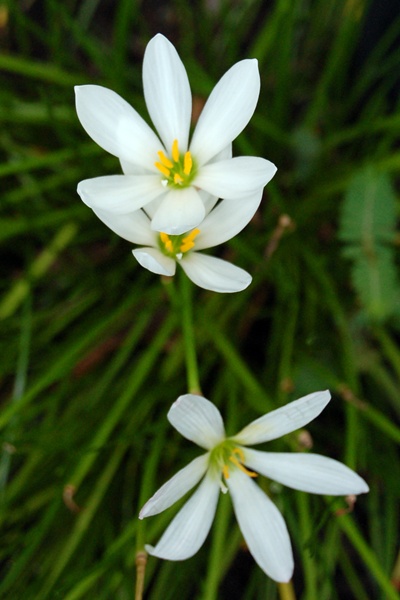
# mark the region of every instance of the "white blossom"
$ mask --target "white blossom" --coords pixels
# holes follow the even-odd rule
[[[290,540],[284,519],[273,502],[254,481],[258,473],[295,489],[318,494],[337,495],[360,494],[370,490],[365,481],[345,465],[337,461],[317,454],[301,453],[280,453],[259,451],[246,447],[273,440],[304,426],[320,414],[330,400],[329,391],[323,391],[310,394],[273,411],[256,420],[232,437],[226,437],[223,421],[220,412],[211,402],[199,396],[188,394],[180,397],[172,406],[168,414],[169,421],[185,437],[207,451],[195,459],[162,486],[144,506],[139,515],[140,519],[163,512],[199,483],[197,488],[172,521],[155,547],[146,544],[147,552],[162,559],[181,560],[191,557],[198,551],[207,536],[214,518],[220,490],[230,492],[237,520],[250,552],[263,571],[277,582],[287,582],[292,576],[294,565]]]
[[[260,83],[257,61],[253,59],[242,60],[233,66],[217,83],[203,109],[193,134],[189,141],[192,98],[186,70],[173,45],[159,33],[147,44],[143,65],[143,86],[146,105],[157,135],[131,106],[112,90],[96,85],[76,86],[76,107],[79,120],[90,137],[105,150],[119,158],[124,174],[98,177],[81,181],[78,186],[78,192],[84,202],[95,211],[103,211],[119,217],[131,214],[144,206],[151,215],[151,229],[173,235],[179,235],[198,227],[208,211],[204,197],[209,195],[232,200],[242,198],[243,202],[250,196],[261,191],[276,172],[276,168],[270,161],[256,157],[232,157],[232,142],[249,122],[258,100]]]
[[[145,246],[133,250],[133,255],[142,266],[159,275],[171,276],[175,274],[177,263],[181,266],[189,278],[200,287],[217,292],[236,292],[245,289],[250,283],[252,278],[246,271],[222,259],[200,253],[199,251],[221,244],[234,236],[245,227],[253,216],[261,201],[262,190],[244,199],[223,200],[209,213],[198,227],[183,234],[174,236],[163,232],[159,233],[151,229],[151,217],[142,209],[126,215],[118,215],[96,210],[97,216],[116,233],[130,242]]]

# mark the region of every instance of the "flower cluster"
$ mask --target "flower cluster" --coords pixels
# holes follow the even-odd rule
[[[247,287],[252,279],[249,274],[219,259],[197,254],[197,251],[223,243],[241,231],[253,216],[259,205],[264,187],[275,174],[276,168],[270,161],[257,157],[232,157],[232,142],[246,126],[256,108],[260,87],[260,79],[256,60],[244,60],[234,65],[217,83],[203,109],[191,138],[189,140],[192,98],[186,70],[173,45],[159,33],[147,45],[143,65],[143,85],[146,104],[158,136],[128,103],[113,91],[97,85],[76,86],[76,110],[81,123],[91,138],[107,151],[119,158],[124,174],[99,177],[82,181],[78,184],[78,192],[82,199],[109,228],[128,241],[145,246],[132,252],[142,266],[157,274],[174,275],[177,261],[197,285],[214,291],[225,292],[239,291]],[[219,197],[223,202],[216,206]]]
[[[290,541],[286,526],[281,514],[269,497],[254,482],[257,473],[295,489],[318,494],[335,495],[359,494],[369,491],[366,482],[354,472],[338,461],[317,454],[261,452],[247,447],[273,440],[304,426],[320,414],[330,400],[329,391],[313,393],[264,415],[250,424],[233,437],[226,437],[222,418],[218,409],[207,399],[189,394],[179,397],[168,413],[169,422],[185,437],[206,450],[204,454],[196,458],[160,488],[141,510],[140,518],[158,514],[172,505],[200,482],[198,488],[175,517],[155,547],[145,546],[148,553],[161,558],[172,560],[183,560],[195,554],[203,543],[210,529],[216,510],[219,492],[230,492],[236,517],[251,554],[264,572],[278,582],[286,582],[291,578],[293,570],[293,559]]]
[[[119,158],[123,173],[81,181],[77,190],[82,199],[112,231],[137,246],[132,252],[142,267],[160,275],[174,276],[177,263],[193,282],[204,289],[220,292],[236,292],[244,289],[252,282],[249,273],[226,261],[200,252],[226,242],[237,234],[249,223],[260,204],[264,187],[275,174],[276,168],[270,161],[256,157],[232,157],[232,142],[246,126],[255,109],[260,89],[260,79],[256,60],[244,60],[234,65],[218,82],[207,101],[191,137],[190,130],[192,99],[187,73],[173,45],[163,35],[155,35],[146,48],[143,66],[143,82],[145,101],[156,133],[127,102],[111,90],[95,85],[76,86],[76,105],[78,116],[87,133],[104,149]],[[160,488],[141,510],[140,519],[157,514],[171,506],[197,485],[196,490],[180,510],[155,546],[145,546],[149,554],[171,560],[183,560],[195,554],[207,537],[214,517],[220,492],[230,492],[236,517],[251,554],[264,572],[279,583],[289,581],[293,571],[293,555],[285,521],[273,502],[254,481],[258,474],[295,489],[318,494],[336,495],[359,494],[369,491],[365,481],[342,463],[316,454],[263,452],[247,447],[273,440],[304,426],[320,414],[330,400],[329,391],[311,394],[262,416],[233,436],[227,438],[220,411],[206,398],[189,394],[179,397],[168,413],[169,422],[185,437],[206,450]]]

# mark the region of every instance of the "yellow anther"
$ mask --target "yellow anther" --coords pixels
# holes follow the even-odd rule
[[[232,454],[234,455],[236,454],[239,458],[239,460],[243,463],[245,458],[244,453],[242,449],[237,447],[233,449]]]
[[[195,246],[194,240],[196,236],[200,233],[200,229],[196,228],[195,227],[188,235],[182,239],[182,242],[180,247],[180,251],[183,253],[187,252],[189,250]]]
[[[172,144],[171,155],[169,158],[163,150],[157,152],[159,160],[153,164],[165,177],[160,181],[164,186],[183,187],[189,186],[193,177],[192,171],[193,169],[193,160],[190,151],[185,152],[184,156],[180,156],[178,140],[176,138]]]
[[[164,233],[165,232],[160,232],[160,238],[165,247],[168,252],[172,253],[173,251],[173,245],[171,240],[168,234]]]
[[[193,162],[190,151],[187,151],[184,156],[184,173],[185,175],[189,175],[191,173],[192,165],[193,167]]]
[[[229,458],[229,460],[243,472],[250,477],[254,478],[257,477],[257,474],[251,471],[250,471],[244,467],[244,465],[232,454]]]
[[[159,162],[156,162],[154,163],[157,169],[168,178],[170,175],[170,170],[165,166]]]
[[[183,179],[178,173],[175,173],[174,176],[174,183],[179,185],[183,183],[184,180]]]
[[[173,142],[172,147],[172,157],[173,161],[177,163],[179,160],[179,154],[178,141],[176,138]]]
[[[243,450],[240,448],[234,448],[231,455],[229,456],[229,460],[237,467],[248,476],[253,478],[257,477],[257,474],[247,469],[242,463],[244,462],[245,458]],[[229,478],[229,467],[225,464],[222,468],[222,472],[225,479]]]
[[[173,168],[173,164],[171,160],[165,155],[163,151],[159,151],[158,154],[159,157],[162,165],[163,165],[169,169],[171,169]]]
[[[161,241],[165,244],[169,239],[169,235],[168,234],[164,232],[160,232],[160,237]]]

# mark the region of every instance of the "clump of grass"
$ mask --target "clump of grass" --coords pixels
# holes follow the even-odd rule
[[[332,502],[275,487],[269,489],[288,522],[296,554],[295,594],[305,600],[398,598],[400,575],[398,552],[400,466],[398,461],[400,356],[397,293],[398,198],[395,192],[374,196],[376,215],[391,214],[383,249],[390,253],[390,275],[367,255],[362,239],[350,240],[360,250],[351,259],[362,261],[362,276],[356,276],[344,252],[343,214],[360,215],[376,178],[394,191],[399,164],[398,139],[400,127],[396,101],[400,54],[395,42],[400,33],[400,20],[395,20],[365,49],[369,14],[367,4],[327,0],[265,3],[257,1],[188,4],[178,0],[156,5],[128,0],[0,4],[0,34],[4,49],[0,57],[0,139],[2,191],[0,239],[2,243],[0,317],[2,326],[0,371],[2,392],[0,482],[2,534],[0,595],[5,598],[133,599],[136,552],[143,541],[155,542],[176,509],[139,524],[137,511],[152,492],[191,457],[191,446],[172,434],[165,417],[170,404],[186,390],[184,347],[177,314],[168,304],[168,284],[141,269],[131,257],[129,245],[104,227],[75,194],[80,179],[118,172],[119,164],[88,139],[76,118],[72,89],[75,84],[98,83],[121,93],[146,117],[141,85],[141,59],[148,39],[160,30],[175,43],[187,67],[194,94],[200,105],[218,78],[238,59],[257,57],[263,85],[256,114],[234,149],[271,159],[279,169],[252,224],[221,250],[255,276],[248,291],[227,297],[195,290],[196,337],[203,393],[220,407],[232,432],[264,412],[304,394],[329,387],[335,397],[323,415],[309,427],[315,451],[340,459],[361,473],[371,486],[370,494],[359,498],[353,510],[341,501]],[[208,540],[197,556],[180,564],[148,560],[145,583],[145,598],[239,598],[246,600],[277,597],[277,587],[248,559],[225,497]],[[372,311],[364,286],[373,291],[377,276],[383,300],[390,282],[390,310]],[[374,173],[356,186],[360,173]]]

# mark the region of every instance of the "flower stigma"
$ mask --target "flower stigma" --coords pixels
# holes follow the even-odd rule
[[[162,252],[168,256],[175,258],[181,259],[184,253],[185,253],[192,249],[195,245],[194,238],[200,233],[200,229],[196,228],[191,231],[180,235],[171,235],[164,232],[160,232],[160,247]]]
[[[182,156],[179,151],[178,141],[176,138],[172,144],[171,159],[161,150],[158,153],[159,161],[154,163],[157,168],[165,177],[162,181],[163,185],[169,185],[176,188],[189,186],[194,178],[193,160],[190,151],[188,151]]]

